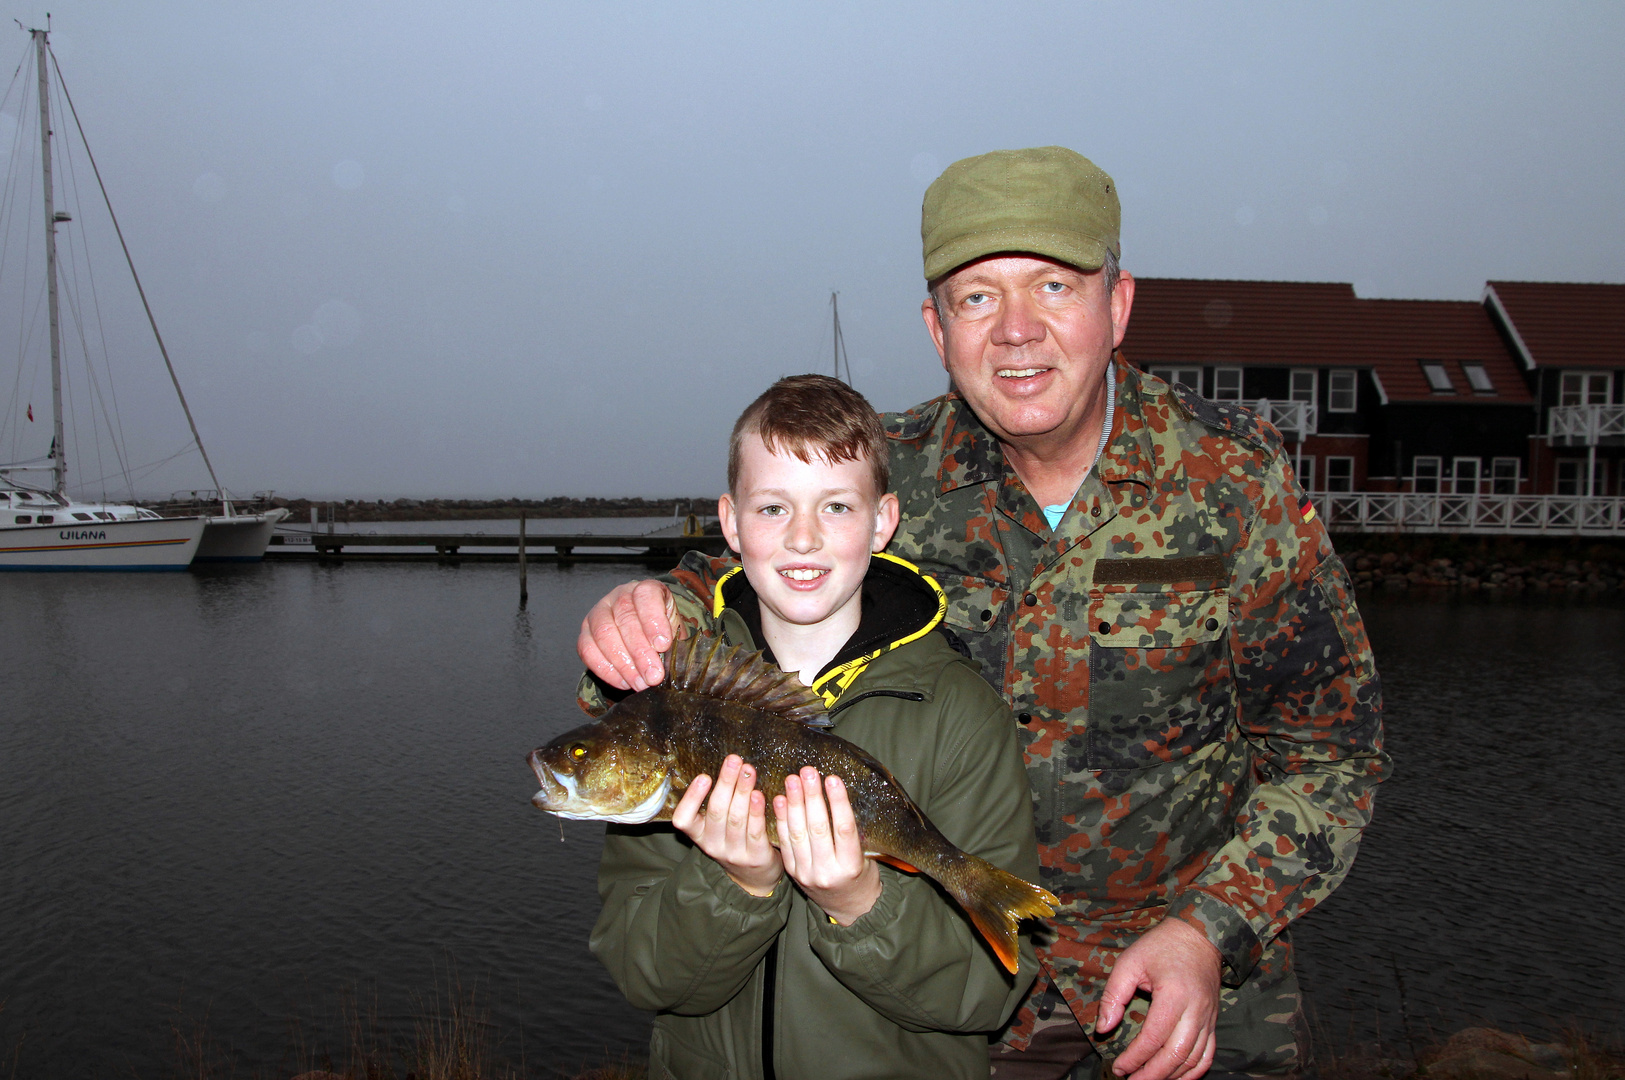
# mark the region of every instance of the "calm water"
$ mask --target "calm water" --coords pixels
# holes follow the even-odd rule
[[[184,575],[3,575],[0,583],[0,1001],[0,1076],[38,1077],[171,1076],[176,1033],[206,1032],[208,1049],[243,1075],[289,1076],[310,1060],[297,1051],[341,1046],[346,1001],[405,1031],[450,977],[479,992],[503,1054],[545,1077],[641,1047],[647,1019],[627,1008],[586,950],[600,828],[534,812],[524,752],[575,723],[573,637],[584,607],[634,568],[531,566],[529,614],[517,612],[513,566],[281,564]],[[1625,791],[1617,779],[1625,741],[1624,611],[1619,608],[1366,602],[1388,690],[1390,744],[1399,763],[1351,879],[1331,904],[1302,922],[1296,936],[1322,1025],[1335,1038],[1402,1037],[1396,966],[1417,1033],[1484,1020],[1538,1032],[1575,1017],[1597,1030],[1619,1031],[1625,1011],[1625,937],[1617,928],[1625,885]]]

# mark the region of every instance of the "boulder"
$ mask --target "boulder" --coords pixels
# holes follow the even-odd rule
[[[1423,1063],[1429,1080],[1570,1080],[1572,1073],[1567,1052],[1560,1044],[1533,1043],[1522,1036],[1488,1028],[1469,1028],[1456,1033],[1444,1044],[1426,1056]]]

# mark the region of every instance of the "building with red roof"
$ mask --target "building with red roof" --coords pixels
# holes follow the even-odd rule
[[[1499,329],[1536,399],[1538,438],[1533,445],[1531,469],[1540,490],[1567,495],[1615,495],[1623,493],[1621,472],[1625,467],[1625,284],[1490,281],[1484,291],[1483,305]]]
[[[1485,305],[1466,301],[1361,300],[1349,284],[1138,278],[1133,311],[1121,353],[1127,361],[1164,379],[1188,384],[1209,398],[1250,404],[1283,432],[1302,485],[1312,491],[1404,491],[1518,494],[1532,491],[1530,438],[1535,434],[1535,402],[1514,352]]]

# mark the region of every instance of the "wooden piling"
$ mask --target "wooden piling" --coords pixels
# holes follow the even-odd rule
[[[528,600],[527,563],[526,516],[522,510],[519,517],[518,562],[519,570],[519,603],[521,610],[526,607]]]

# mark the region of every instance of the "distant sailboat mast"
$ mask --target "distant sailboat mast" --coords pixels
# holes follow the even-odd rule
[[[61,376],[61,343],[57,275],[56,226],[59,222],[71,220],[65,212],[59,215],[54,209],[47,55],[47,30],[30,30],[35,43],[37,59],[43,171],[46,260],[54,435],[50,456],[53,478],[53,492],[60,497],[65,497],[66,475],[63,400]]]
[[[844,360],[846,371],[845,382],[852,386],[852,373],[839,318],[838,301],[838,291],[831,291],[831,302],[833,325],[833,345],[834,377],[838,380],[842,379],[841,371]]]
[[[48,77],[47,67],[49,23],[46,30],[29,30],[35,41],[38,60],[40,108],[43,149],[52,362],[56,433],[54,464],[57,493],[64,493],[66,468],[63,444],[62,397],[60,383],[60,344],[55,263],[55,223],[72,220],[66,213],[54,215],[51,170]],[[233,517],[232,505],[214,470],[175,371],[104,183],[64,80],[62,87],[64,99],[77,127],[93,172],[159,350],[203,463],[217,491],[225,518]]]

